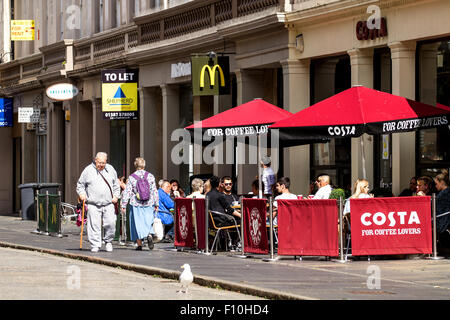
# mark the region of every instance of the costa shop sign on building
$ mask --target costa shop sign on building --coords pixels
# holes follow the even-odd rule
[[[381,198],[363,199],[350,199],[351,217],[351,228],[352,250],[352,255],[378,255],[401,254],[429,254],[432,252],[431,229],[431,198],[428,196],[424,197]]]
[[[356,36],[359,41],[365,40],[373,40],[379,38],[385,37],[388,35],[387,22],[385,18],[380,18],[379,21],[374,21],[375,23],[368,24],[368,21],[358,21],[356,25]]]

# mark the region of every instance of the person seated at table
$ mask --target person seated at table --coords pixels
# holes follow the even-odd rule
[[[259,198],[259,181],[260,180],[256,179],[252,182],[251,188],[252,190],[248,195],[249,198]],[[264,189],[264,185],[262,185],[262,189]]]
[[[205,198],[205,194],[203,194],[204,187],[204,183],[202,179],[198,178],[194,178],[191,183],[192,193],[185,198]]]
[[[174,202],[170,196],[171,188],[171,183],[167,180],[163,180],[161,187],[158,191],[159,201],[159,209],[157,215],[161,220],[161,221],[165,227],[165,229],[169,229],[165,236],[164,242],[171,242],[174,237],[174,221],[173,216],[170,212],[174,210]]]
[[[211,184],[209,178],[205,183],[204,181],[203,190],[203,194],[206,196],[207,193],[211,191],[212,187],[211,189]]]
[[[410,179],[409,188],[405,188],[398,196],[400,197],[409,196],[413,196],[416,194],[417,188],[417,177],[413,177]]]
[[[353,193],[350,198],[347,199],[345,205],[343,214],[345,215],[350,214],[350,199],[366,198],[370,198],[374,196],[369,194],[370,189],[368,180],[363,179],[359,179],[355,181],[354,186]]]
[[[450,188],[448,187],[449,183],[449,174],[447,169],[443,169],[441,173],[436,176],[434,180],[436,185],[436,187],[439,192],[436,197],[436,216],[438,216],[450,212]],[[443,216],[436,218],[436,229],[438,237],[441,243],[444,237],[449,237],[448,229],[450,228],[450,214],[448,214]]]
[[[224,194],[228,205],[232,207],[233,203],[239,202],[239,197],[235,194],[232,191],[233,184],[232,179],[232,178],[228,176],[224,176],[221,180],[222,187],[222,191]]]
[[[322,175],[318,177],[317,182],[319,188],[315,195],[314,194],[314,199],[329,199],[330,193],[331,195],[332,188],[330,184],[330,177],[327,175]]]
[[[275,200],[273,204],[273,224],[277,226],[277,221],[278,207],[277,200],[295,200],[299,198],[294,194],[293,194],[289,191],[290,185],[290,179],[287,177],[283,177],[278,179],[275,185],[277,191],[279,195],[275,197]]]
[[[231,216],[235,218],[237,223],[239,223],[241,215],[238,211],[232,208],[229,202],[226,198],[224,193],[219,191],[220,183],[220,179],[216,176],[214,176],[209,179],[211,186],[211,191],[208,192],[206,196],[209,202],[209,210],[213,211],[212,214],[216,226],[220,227],[234,225],[234,222]],[[216,214],[213,212],[218,212],[222,214]],[[231,217],[227,217],[228,214]]]
[[[431,177],[427,176],[422,176],[417,179],[417,191],[416,196],[429,196],[433,193],[434,187],[433,179]]]
[[[171,189],[170,195],[173,200],[176,198],[184,198],[185,196],[185,194],[183,190],[179,187],[179,183],[178,180],[174,179],[172,179],[171,181],[170,179]]]

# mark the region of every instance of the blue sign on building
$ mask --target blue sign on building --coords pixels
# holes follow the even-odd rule
[[[0,127],[12,127],[13,125],[13,99],[5,98],[0,98]]]

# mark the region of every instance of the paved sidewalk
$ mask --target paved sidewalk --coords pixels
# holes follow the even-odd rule
[[[195,282],[202,285],[215,286],[252,295],[275,299],[382,300],[390,299],[425,300],[431,299],[444,300],[450,299],[450,259],[436,260],[421,259],[415,260],[396,259],[384,260],[372,258],[370,262],[366,259],[341,264],[315,257],[304,257],[302,261],[296,260],[291,257],[286,257],[276,262],[263,262],[260,257],[240,259],[225,253],[209,256],[198,254],[194,252],[177,252],[173,250],[173,244],[157,243],[153,252],[146,249],[138,252],[131,246],[121,246],[115,242],[112,254],[104,251],[94,254],[89,251],[89,245],[85,236],[82,252],[79,248],[79,230],[76,226],[69,229],[67,237],[61,238],[32,234],[36,227],[36,222],[23,220],[17,217],[0,216],[0,246],[22,249],[29,249],[123,268],[147,274],[154,274],[173,279],[179,278],[181,264],[189,263],[195,276]],[[373,278],[377,273],[380,277],[379,285]]]

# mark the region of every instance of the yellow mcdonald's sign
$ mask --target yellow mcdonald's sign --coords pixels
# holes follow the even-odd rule
[[[213,66],[213,68],[206,64],[203,67],[200,74],[200,87],[203,88],[205,87],[205,72],[208,68],[209,74],[210,84],[213,88],[215,85],[215,74],[216,70],[219,70],[220,81],[220,85],[221,87],[225,87],[225,80],[223,71],[221,67],[217,64]]]
[[[221,95],[226,94],[230,94],[230,75],[229,58],[226,56],[222,56],[211,58],[207,56],[196,56],[191,58],[191,66],[192,70],[191,74],[192,82],[193,95],[196,96]]]

